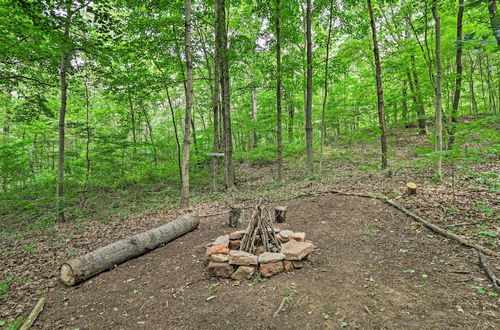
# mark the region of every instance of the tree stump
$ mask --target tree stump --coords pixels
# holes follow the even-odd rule
[[[241,204],[232,204],[234,205],[229,205],[230,209],[229,216],[229,220],[228,225],[233,228],[238,228],[242,226],[244,221],[244,209]]]
[[[278,223],[285,223],[286,221],[287,206],[278,206],[276,207],[275,208],[275,221]]]
[[[406,185],[406,191],[407,195],[416,195],[417,191],[417,185],[414,183],[411,182]]]

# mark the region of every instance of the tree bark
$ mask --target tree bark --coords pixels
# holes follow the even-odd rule
[[[180,202],[180,207],[187,207],[189,204],[189,172],[190,140],[192,120],[191,116],[192,112],[193,102],[193,67],[191,55],[191,0],[185,0],[185,29],[184,42],[186,65],[186,96],[186,106],[184,130],[184,135],[181,170],[182,168],[182,186]]]
[[[170,96],[168,87],[165,87],[167,98],[169,104],[170,112],[172,117],[172,121],[175,135],[177,151],[177,161],[178,167],[179,177],[182,181],[181,157],[181,147],[178,132],[178,130],[175,118],[175,114]]]
[[[254,87],[252,90],[252,120],[254,124],[255,125],[257,121],[257,95],[256,90]],[[254,126],[252,134],[252,148],[256,148],[258,144],[257,142],[258,140],[257,130]]]
[[[491,26],[492,30],[497,42],[497,45],[500,46],[500,19],[496,15],[497,6],[496,5],[496,0],[489,0],[489,4],[488,8],[490,19]]]
[[[58,138],[58,164],[57,183],[56,192],[58,213],[61,221],[66,221],[65,217],[63,201],[62,200],[64,196],[64,163],[65,159],[64,155],[65,151],[65,120],[67,104],[67,88],[66,73],[68,58],[68,51],[64,45],[63,47],[60,62],[60,108],[59,115]],[[64,42],[68,42],[69,36],[69,31],[71,16],[71,14],[68,10],[64,31]]]
[[[225,11],[225,0],[216,0],[216,33],[218,33],[217,43],[216,47],[220,56],[220,74],[222,101],[222,109],[224,141],[224,154],[225,182],[227,189],[234,189],[234,176],[232,154],[232,136],[231,127],[230,104],[230,89],[229,66],[229,57],[227,45],[227,35]]]
[[[276,96],[277,118],[276,134],[277,136],[277,151],[278,173],[278,182],[282,182],[283,168],[282,126],[282,83],[281,50],[281,43],[280,10],[280,0],[276,0],[276,10],[275,14],[276,26],[276,63],[277,67]]]
[[[328,94],[328,76],[329,70],[328,63],[329,65],[330,46],[332,26],[333,16],[333,6],[334,2],[333,0],[330,2],[329,15],[329,24],[327,40],[325,61],[323,95],[322,109],[321,118],[320,153],[319,168],[319,173],[322,174],[323,164],[323,153],[324,143],[326,132],[326,106]]]
[[[439,153],[443,150],[442,131],[442,72],[441,49],[441,31],[440,26],[441,22],[437,7],[438,0],[433,0],[432,7],[432,11],[435,23],[435,51],[436,73],[436,84],[435,88],[436,100],[436,112],[435,116],[436,124],[436,142],[435,151]],[[437,173],[440,178],[442,177],[442,156],[438,153],[437,169]]]
[[[311,27],[312,5],[311,0],[307,0],[306,13],[306,60],[307,64],[306,83],[306,87],[305,122],[306,145],[307,161],[307,169],[309,173],[312,173],[314,169],[313,148],[313,140],[312,117],[312,76],[313,72],[312,61],[312,36]]]
[[[387,149],[386,134],[385,121],[384,110],[383,89],[381,75],[381,67],[379,51],[376,28],[374,18],[373,10],[371,0],[367,0],[368,9],[370,17],[370,22],[372,33],[373,49],[375,61],[376,75],[377,94],[378,104],[378,111],[379,125],[381,132],[381,138],[382,164],[381,168],[383,169],[387,168]]]
[[[451,121],[448,144],[448,149],[452,150],[455,140],[455,136],[456,128],[458,120],[458,110],[461,92],[462,84],[462,75],[463,71],[462,62],[462,47],[463,39],[462,35],[463,25],[464,0],[458,0],[457,27],[457,39],[456,62],[456,71],[455,88],[452,106]]]
[[[102,272],[109,269],[118,264],[130,259],[141,255],[173,240],[197,228],[199,224],[199,219],[191,215],[187,215],[167,224],[124,239],[86,254],[86,255],[69,260],[60,267],[60,278],[63,283],[70,286],[74,285]]]

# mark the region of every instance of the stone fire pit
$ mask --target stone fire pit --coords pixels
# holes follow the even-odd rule
[[[307,240],[305,232],[295,232],[288,230],[282,230],[271,227],[272,219],[266,219],[262,208],[258,206],[247,229],[234,232],[228,235],[218,237],[207,249],[208,270],[212,276],[223,278],[231,278],[237,280],[248,280],[257,273],[264,277],[270,277],[285,271],[292,271],[303,266],[303,260],[314,251],[315,247],[311,241]],[[247,251],[242,251],[245,246]]]

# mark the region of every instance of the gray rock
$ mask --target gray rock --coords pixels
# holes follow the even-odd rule
[[[289,230],[281,230],[279,233],[281,237],[285,238],[283,239],[288,239],[289,235],[293,234],[293,231]]]
[[[243,251],[235,250],[231,250],[229,254],[229,263],[233,265],[257,265],[257,256]]]
[[[285,259],[285,255],[282,253],[275,253],[269,252],[265,252],[261,254],[260,254],[258,258],[258,263],[261,264],[272,263],[284,260]]]
[[[223,244],[227,247],[229,244],[229,235],[223,235],[223,236],[216,237],[218,238],[214,241],[213,245]]]

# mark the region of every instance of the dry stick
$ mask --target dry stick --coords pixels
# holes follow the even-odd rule
[[[480,245],[471,242],[459,236],[437,226],[425,220],[403,207],[385,198],[385,202],[399,210],[417,221],[423,224],[432,230],[446,237],[457,241],[462,244],[473,248],[485,254],[492,256],[500,256],[498,252],[493,251]]]
[[[283,308],[286,300],[284,299],[286,298],[283,298],[278,308],[275,312],[273,316],[273,318],[276,318],[280,312]]]
[[[500,291],[500,288],[498,284],[498,280],[495,275],[487,265],[483,254],[479,251],[477,251],[479,259],[480,265],[485,271],[488,276],[492,282],[494,287],[497,290],[495,291]]]
[[[39,300],[32,311],[29,315],[27,319],[21,327],[20,330],[25,330],[30,329],[33,324],[43,309],[44,305],[46,301],[46,297],[43,297],[39,299]]]

